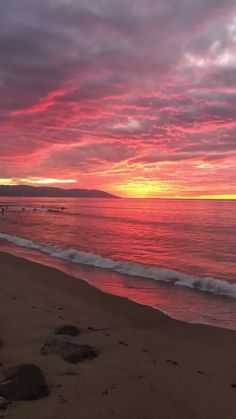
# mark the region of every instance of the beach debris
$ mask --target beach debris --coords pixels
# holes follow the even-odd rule
[[[87,359],[92,359],[98,356],[98,351],[93,347],[89,345],[84,345],[64,339],[60,339],[54,338],[45,343],[41,348],[41,355],[48,355],[53,354],[59,355],[66,361],[72,363],[77,363],[83,361]]]
[[[0,410],[5,410],[7,407],[9,403],[9,401],[4,397],[0,396]]]
[[[128,343],[127,343],[123,341],[119,341],[120,346],[121,345],[128,346]]]
[[[48,386],[45,378],[40,368],[35,365],[31,364],[16,364],[18,365],[2,367],[0,369],[0,395],[6,398],[11,401],[28,400],[34,400],[39,399],[49,394]]]
[[[208,374],[201,370],[198,370],[197,373],[205,376],[210,377],[209,374]]]
[[[58,335],[78,336],[81,332],[79,328],[75,326],[71,325],[66,325],[59,327],[55,330],[55,334]]]
[[[90,326],[88,326],[88,330],[94,332],[100,331],[100,329]]]
[[[104,390],[103,392],[102,390],[102,394],[107,395],[108,394],[108,390]]]
[[[166,362],[171,364],[174,365],[179,365],[179,363],[177,361],[168,359],[167,358]]]

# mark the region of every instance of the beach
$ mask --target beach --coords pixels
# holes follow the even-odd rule
[[[19,419],[47,419],[51,418],[90,419],[96,418],[149,419],[221,418],[233,419],[236,415],[236,388],[236,363],[235,358],[236,332],[203,325],[193,325],[171,319],[157,310],[131,302],[121,298],[106,294],[92,287],[85,282],[68,276],[61,272],[5,253],[0,253],[0,335],[2,342],[0,350],[0,362],[5,365],[21,363],[32,363],[40,367],[46,378],[50,395],[35,401],[12,402],[4,413],[4,418]],[[42,355],[39,350],[54,334],[56,328],[65,325],[75,325],[82,331],[78,339],[81,344],[92,345],[98,352],[98,356],[92,360],[87,360],[72,364],[67,362],[57,355]]]

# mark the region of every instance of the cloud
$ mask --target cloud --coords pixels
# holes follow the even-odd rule
[[[194,188],[197,171],[196,161],[210,161],[215,164],[216,173],[211,178],[212,184],[224,165],[228,166],[228,182],[230,190],[235,190],[233,183],[236,173],[229,163],[235,159],[236,107],[236,9],[235,0],[105,0],[42,0],[33,4],[31,0],[2,0],[0,6],[0,128],[0,176],[12,178],[58,178],[56,170],[63,170],[63,176],[72,179],[82,178],[88,188],[93,182],[90,175],[95,170],[97,182],[106,182],[103,187],[112,189],[118,176],[124,183],[126,178],[135,179],[135,174],[151,181],[155,169],[163,181],[169,181],[170,175],[164,168],[165,164],[171,165],[168,170],[173,170],[181,186],[187,181]],[[186,176],[185,168],[187,163],[190,167]],[[108,177],[104,181],[104,169]]]

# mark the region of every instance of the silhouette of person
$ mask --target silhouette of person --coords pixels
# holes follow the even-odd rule
[[[4,215],[4,211],[5,211],[3,207],[1,209],[2,215]]]

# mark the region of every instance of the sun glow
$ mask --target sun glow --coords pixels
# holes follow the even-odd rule
[[[157,197],[162,198],[173,194],[173,190],[171,186],[167,183],[156,180],[139,179],[137,180],[133,180],[129,182],[116,185],[113,189],[117,193],[124,197],[137,198],[146,198]]]
[[[14,181],[14,180],[10,178],[0,178],[0,185],[14,185],[17,183],[15,182]]]

